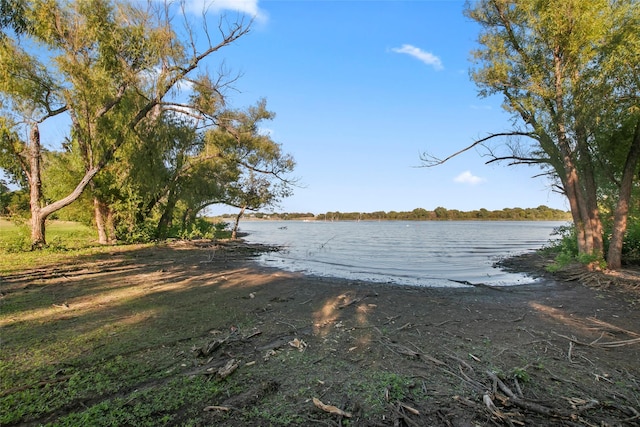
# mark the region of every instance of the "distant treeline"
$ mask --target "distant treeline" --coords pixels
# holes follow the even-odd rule
[[[471,211],[450,210],[443,207],[438,207],[431,211],[421,208],[417,208],[411,211],[391,211],[387,212],[379,211],[369,213],[357,212],[331,212],[315,215],[311,213],[256,213],[245,215],[250,218],[281,220],[312,219],[322,221],[346,221],[369,220],[413,220],[417,221],[430,220],[568,220],[572,219],[570,212],[552,208],[542,205],[535,208],[508,208],[490,211],[484,208]]]

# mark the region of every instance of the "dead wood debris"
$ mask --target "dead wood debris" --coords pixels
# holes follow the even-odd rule
[[[222,347],[226,342],[227,338],[223,339],[217,339],[210,342],[200,347],[193,347],[192,350],[196,357],[207,357]]]
[[[227,377],[233,373],[239,366],[239,362],[235,359],[230,359],[224,366],[220,368],[215,372],[217,376],[219,379],[223,379]]]
[[[255,330],[244,336],[240,335],[237,328],[232,327],[230,333],[226,337],[213,340],[202,346],[198,347],[195,346],[191,349],[195,356],[196,357],[210,357],[214,353],[223,348],[230,342],[235,341],[243,341],[248,340],[263,333],[259,330]]]
[[[227,412],[231,410],[231,408],[226,406],[223,406],[211,405],[206,407],[202,410],[207,411],[220,411]]]
[[[288,342],[289,345],[294,348],[298,349],[298,351],[303,352],[307,347],[308,346],[306,342],[297,338],[293,340]]]
[[[599,289],[606,289],[615,288],[619,290],[625,290],[633,294],[637,295],[640,288],[638,280],[638,270],[632,270],[611,271],[607,270],[588,270],[583,264],[572,264],[563,268],[554,274],[554,277],[560,280],[568,282],[576,281],[588,287]]]
[[[343,416],[347,418],[351,418],[352,414],[341,409],[335,406],[325,404],[317,398],[313,397],[313,402],[316,407],[326,412],[336,415]]]
[[[220,380],[225,379],[238,369],[240,362],[239,360],[232,358],[227,361],[223,366],[215,366],[207,368],[199,372],[208,376],[212,376]]]
[[[554,332],[554,334],[562,338],[564,338],[575,344],[588,347],[613,348],[636,344],[640,343],[640,337],[626,340],[622,340],[606,342],[599,342],[603,335],[593,341],[589,343],[583,342],[575,338],[560,334]]]
[[[390,407],[395,414],[398,420],[393,425],[401,425],[400,422],[405,422],[403,423],[407,425],[413,427],[418,427],[422,425],[422,423],[418,423],[409,416],[405,410],[406,409],[401,403],[397,403],[399,404]],[[412,413],[411,411],[408,412]]]
[[[505,403],[509,402],[520,408],[551,418],[571,420],[576,418],[580,412],[597,407],[601,404],[595,399],[588,400],[573,398],[568,400],[571,404],[573,411],[565,411],[550,407],[522,398],[517,395],[492,371],[487,371],[487,375],[508,398]]]

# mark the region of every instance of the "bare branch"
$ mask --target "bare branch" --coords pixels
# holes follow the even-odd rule
[[[150,100],[145,107],[141,108],[136,116],[130,121],[130,127],[135,128],[147,115],[154,107],[162,102],[162,98],[181,80],[187,76],[188,74],[199,66],[200,62],[213,53],[234,42],[241,37],[249,32],[250,26],[244,26],[242,21],[234,24],[231,29],[227,32],[221,29],[223,39],[216,45],[212,45],[199,54],[195,54],[185,66],[177,66],[171,67],[166,71],[173,74],[157,91],[154,98]],[[219,76],[219,81],[223,77]]]
[[[509,166],[525,164],[524,165],[544,164],[548,163],[547,159],[537,158],[532,158],[516,156],[505,156],[499,157],[495,156],[490,160],[484,163],[489,164],[502,161],[509,160]]]
[[[552,187],[552,191],[557,193],[559,194],[566,195],[566,191],[565,191],[564,187],[558,184],[554,184]]]
[[[490,140],[494,138],[500,137],[517,136],[522,136],[533,137],[533,134],[528,132],[506,132],[504,133],[500,133],[492,134],[484,138],[477,140],[470,145],[454,153],[443,159],[440,159],[434,156],[424,153],[420,157],[421,161],[425,164],[420,167],[432,167],[440,165],[457,156],[469,150]]]
[[[286,168],[276,168],[276,167],[264,169],[250,164],[241,160],[235,160],[238,164],[253,172],[259,173],[261,174],[274,176],[276,178],[282,183],[293,184],[298,181],[294,178],[293,180],[285,178],[281,175],[288,172]]]

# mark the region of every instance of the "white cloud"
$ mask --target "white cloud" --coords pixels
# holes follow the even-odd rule
[[[186,7],[190,12],[200,14],[204,10],[210,10],[216,12],[228,10],[247,14],[260,21],[266,21],[267,17],[266,13],[259,8],[258,3],[259,0],[185,0]]]
[[[492,106],[488,105],[479,105],[474,104],[470,105],[470,108],[476,110],[492,110]]]
[[[486,181],[486,179],[476,176],[475,176],[469,171],[465,171],[460,174],[456,177],[454,178],[454,182],[462,183],[465,184],[476,185],[478,184]]]
[[[432,54],[414,46],[408,44],[404,44],[399,48],[392,48],[391,50],[396,53],[407,54],[425,63],[425,64],[433,66],[433,68],[437,70],[441,70],[444,68],[440,59],[440,58]]]

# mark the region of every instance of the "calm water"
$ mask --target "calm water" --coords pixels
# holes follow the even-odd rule
[[[464,286],[454,281],[465,281],[495,285],[513,285],[531,283],[535,281],[523,275],[507,273],[491,266],[500,258],[534,250],[546,245],[553,238],[551,231],[567,222],[454,221],[442,222],[437,221],[411,222],[389,221],[329,222],[275,221],[246,221],[240,223],[240,230],[249,234],[245,239],[250,242],[285,246],[285,251],[263,255],[259,261],[264,264],[291,271],[303,272],[307,274],[408,285],[429,286]]]

